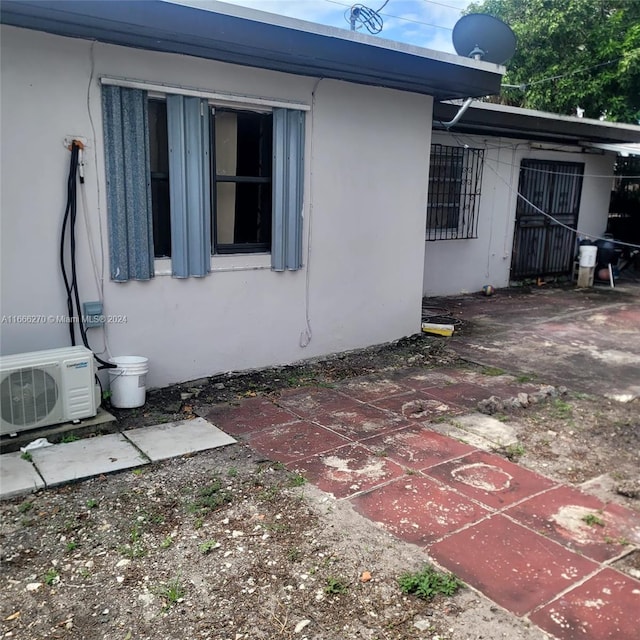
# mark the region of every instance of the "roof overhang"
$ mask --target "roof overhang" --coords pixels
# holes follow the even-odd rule
[[[450,130],[454,132],[507,137],[582,146],[615,145],[623,145],[640,142],[640,126],[561,115],[491,103],[474,102],[457,124]],[[458,104],[436,103],[434,107],[434,129],[445,129],[443,123],[452,120],[459,108]]]
[[[155,0],[1,0],[0,21],[5,24],[60,35],[149,50],[180,54],[313,77],[323,77],[432,95],[439,100],[499,94],[504,67],[383,39],[218,2],[208,2],[206,10]]]
[[[590,146],[595,148],[614,152],[623,157],[634,156],[640,157],[640,144],[606,144],[593,143]]]

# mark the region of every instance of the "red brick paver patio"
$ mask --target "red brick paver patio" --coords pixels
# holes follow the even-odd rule
[[[380,376],[348,381],[333,388],[310,388],[287,391],[278,399],[251,398],[236,407],[216,408],[206,417],[220,428],[243,439],[263,456],[282,462],[337,499],[349,500],[357,511],[403,541],[419,545],[435,561],[515,615],[525,617],[559,640],[640,640],[640,581],[613,569],[611,563],[640,546],[640,514],[617,504],[603,504],[599,499],[519,466],[494,453],[485,452],[436,432],[439,417],[472,412],[478,401],[494,394],[505,397],[531,391],[533,386],[457,370],[417,372],[413,370],[387,379]],[[608,523],[606,528],[588,524],[583,518],[590,513]]]

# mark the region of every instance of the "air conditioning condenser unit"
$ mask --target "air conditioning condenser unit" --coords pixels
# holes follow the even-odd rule
[[[100,390],[96,380],[96,371],[93,353],[84,346],[71,347],[25,353],[0,357],[0,435],[9,435],[24,431],[95,416],[100,404]]]

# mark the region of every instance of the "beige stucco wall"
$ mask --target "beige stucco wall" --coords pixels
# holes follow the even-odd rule
[[[523,140],[441,133],[435,132],[431,142],[455,146],[464,144],[485,150],[479,214],[478,237],[474,239],[430,241],[426,243],[424,271],[424,292],[425,296],[448,295],[478,291],[487,283],[499,288],[508,286],[513,246],[516,206],[520,164],[523,159],[540,159],[570,162],[580,162],[585,164],[578,224],[578,229],[586,234],[601,235],[606,229],[615,154],[582,153],[574,148],[563,150],[553,150],[550,145],[543,145]]]
[[[268,366],[388,341],[418,331],[424,260],[424,231],[432,98],[394,91],[265,71],[175,55],[154,53],[48,35],[10,27],[1,27],[1,91],[1,314],[66,315],[65,295],[58,267],[58,250],[69,158],[62,139],[69,135],[87,137],[86,192],[91,233],[96,248],[99,272],[104,269],[104,313],[126,316],[126,322],[108,324],[107,334],[111,355],[141,354],[150,358],[149,386],[160,386],[225,371]],[[159,275],[149,282],[112,283],[108,277],[108,251],[99,77],[105,75],[311,104],[307,118],[304,245],[305,267],[297,272],[275,273],[268,268],[268,259],[258,256],[220,258],[208,278],[179,280]],[[31,323],[5,322],[1,327],[1,351],[5,354],[69,345],[67,324],[57,322]],[[78,223],[80,286],[83,301],[100,297],[92,269],[82,212]],[[104,355],[105,331],[93,328],[88,332],[95,351]],[[309,320],[312,338],[305,348],[301,339]]]

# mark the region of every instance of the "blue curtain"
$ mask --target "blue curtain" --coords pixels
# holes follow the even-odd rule
[[[149,139],[146,91],[110,86],[103,86],[102,93],[109,238],[110,246],[110,271],[112,280],[122,282],[129,280],[148,280],[154,276],[154,262],[151,188],[149,154]]]
[[[171,222],[172,270],[175,277],[205,276],[210,271],[211,251],[210,157],[209,110],[206,100],[178,95],[169,95],[167,99]]]
[[[273,109],[273,165],[272,188],[272,269],[276,271],[295,270],[302,268],[303,189],[304,185],[304,151],[305,115],[303,111],[286,109]]]

